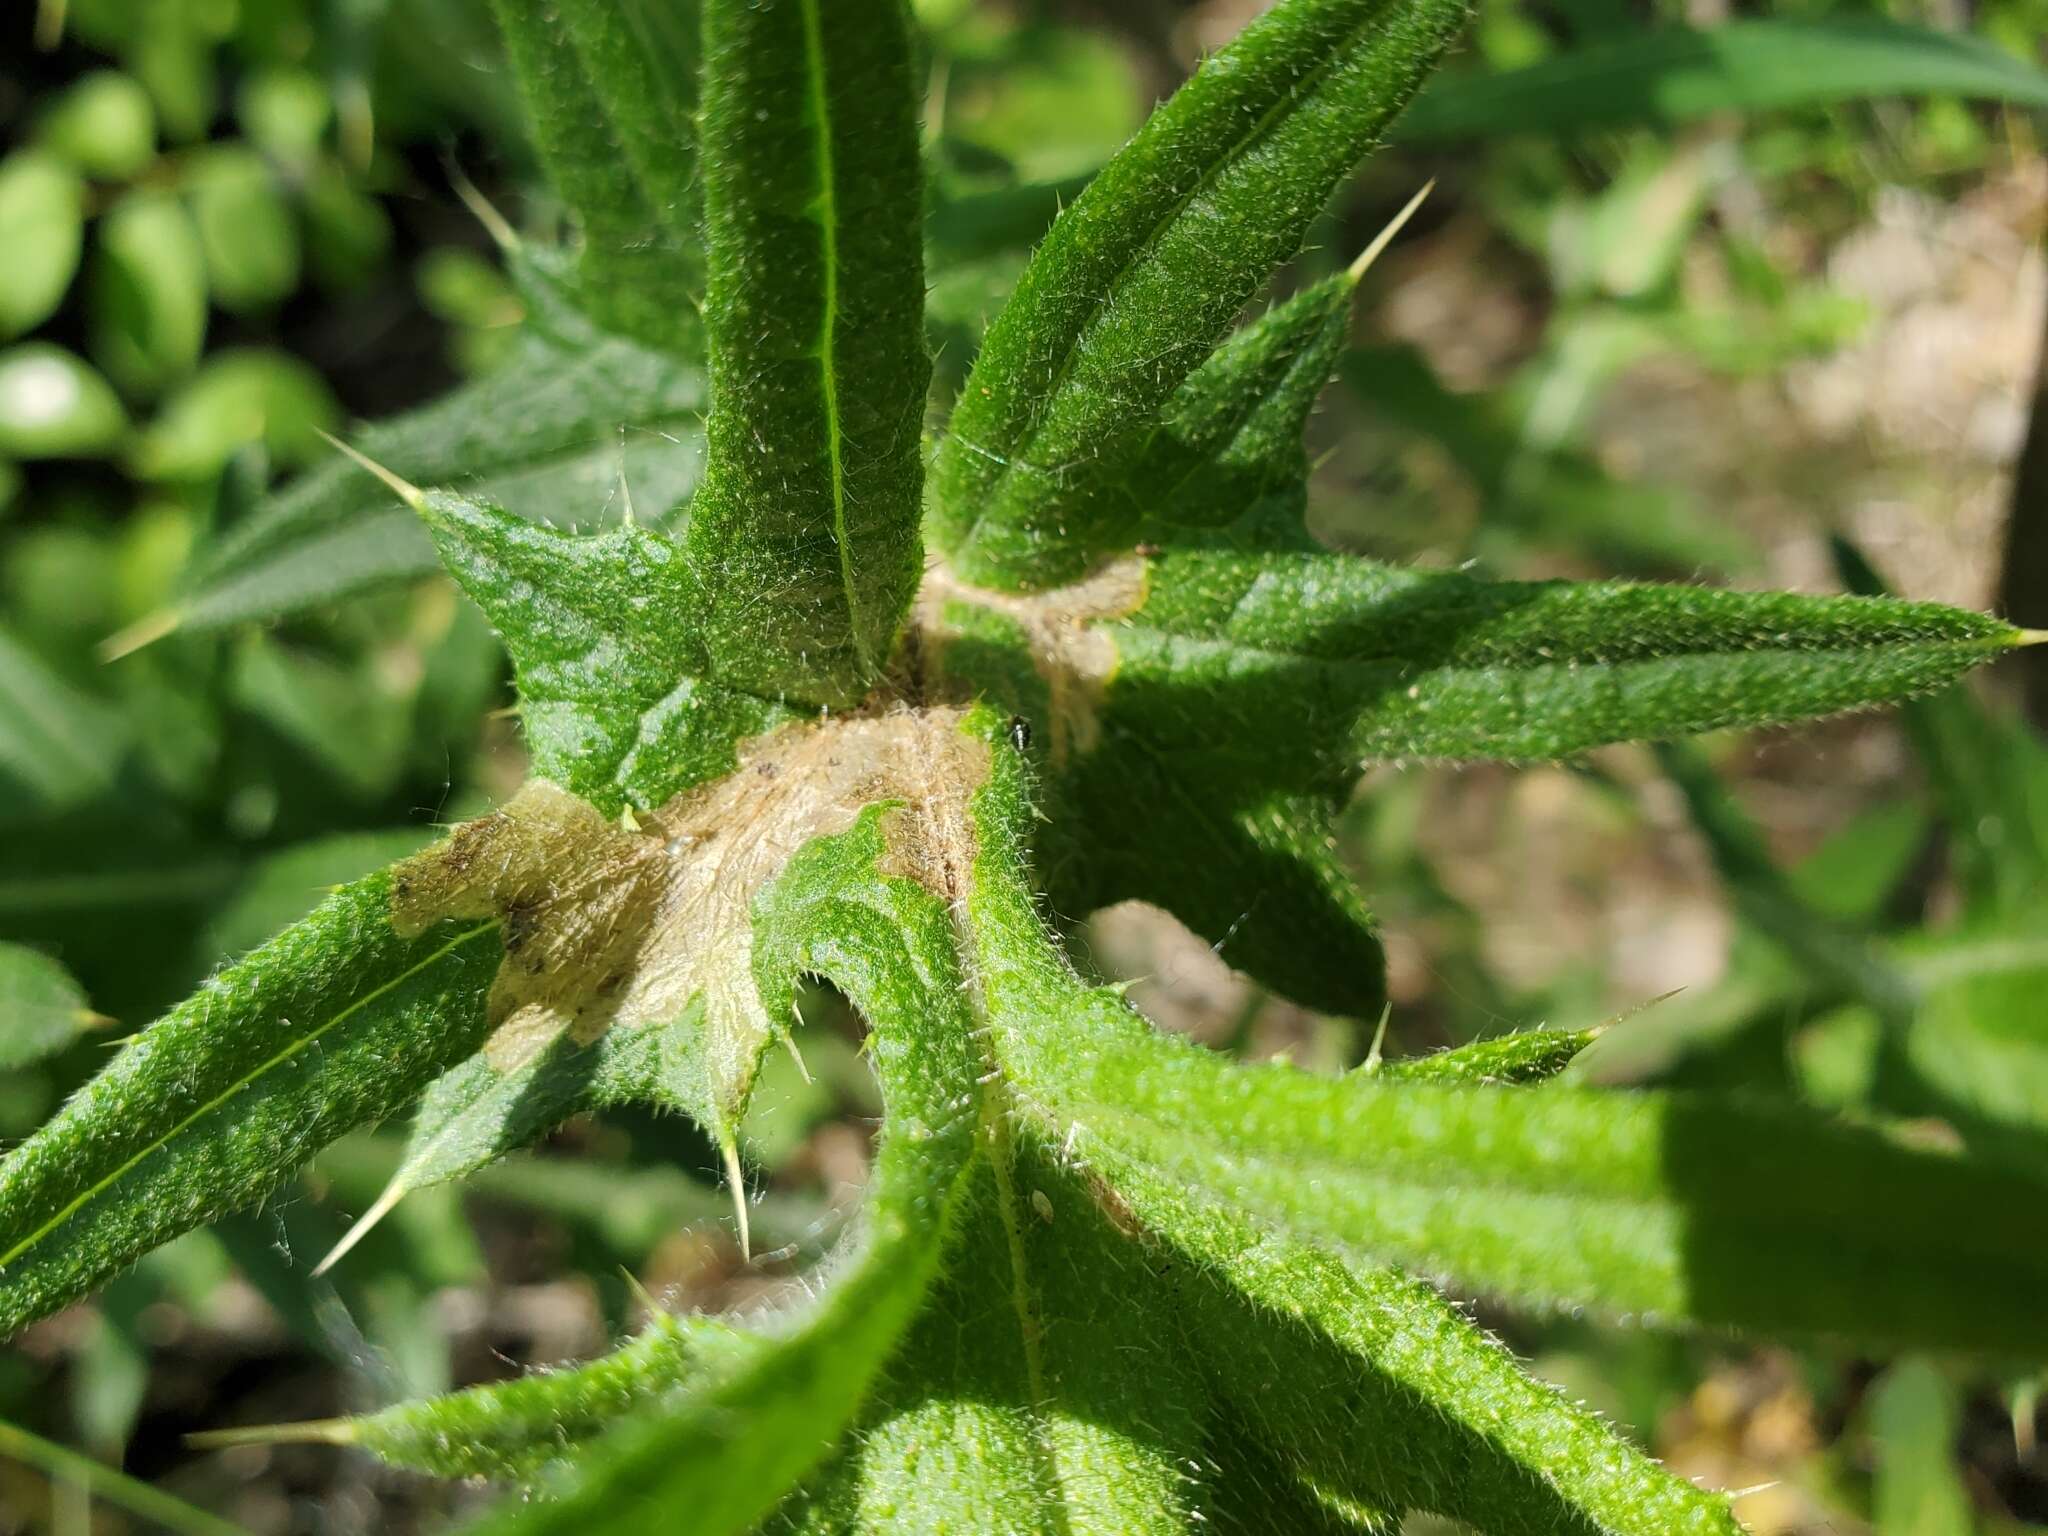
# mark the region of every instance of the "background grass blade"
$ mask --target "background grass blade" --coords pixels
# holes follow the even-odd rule
[[[1398,126],[1396,138],[1415,143],[1504,134],[1566,133],[1640,123],[1676,124],[1728,112],[1750,113],[1890,96],[1947,95],[2004,101],[2036,109],[2048,107],[2048,76],[1978,38],[1875,20],[1770,18],[1735,21],[1709,30],[1667,28],[1583,45],[1540,63],[1504,73],[1443,79],[1424,92]]]
[[[535,521],[585,527],[622,518],[629,507],[660,529],[688,502],[702,467],[702,414],[708,397],[702,369],[621,338],[603,336],[573,315],[530,329],[501,368],[410,414],[368,426],[352,439],[363,455],[410,482],[430,487],[459,487]],[[282,487],[199,555],[177,606],[150,628],[207,629],[286,615],[438,570],[433,544],[373,475],[338,455]]]

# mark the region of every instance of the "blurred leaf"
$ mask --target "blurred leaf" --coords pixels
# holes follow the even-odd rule
[[[159,1529],[180,1536],[249,1536],[248,1532],[81,1453],[50,1442],[14,1424],[0,1421],[0,1456],[34,1468],[53,1480],[65,1480],[87,1491],[91,1497],[130,1512]]]
[[[1141,126],[1147,96],[1130,51],[1116,38],[1092,27],[1041,24],[1029,27],[996,57],[996,68],[956,59],[947,97],[946,131],[1009,161],[1026,178],[1059,179],[1101,164]]]
[[[1819,983],[1869,1004],[1895,1026],[1904,1027],[1917,1001],[1911,982],[1888,962],[1864,933],[1809,906],[1776,866],[1758,830],[1698,752],[1686,743],[1660,743],[1656,749],[1659,764],[1683,795],[1688,812],[1740,914],[1760,934],[1780,946]]]
[[[1081,193],[1095,172],[1092,166],[1087,172],[1048,182],[1028,182],[976,192],[947,195],[942,187],[923,225],[935,277],[964,264],[1006,254],[1024,255],[1042,239],[1058,214]]]
[[[72,1408],[82,1438],[99,1456],[119,1463],[123,1457],[149,1389],[151,1354],[142,1332],[142,1312],[161,1295],[161,1281],[147,1264],[114,1279],[94,1304],[92,1328],[76,1358]]]
[[[83,174],[105,182],[127,182],[144,171],[156,155],[156,116],[147,91],[134,78],[112,69],[83,73],[60,94],[39,123],[39,136],[43,144],[75,165]]]
[[[1873,1520],[1876,1536],[1966,1536],[1977,1528],[1972,1505],[1956,1463],[1956,1446],[1961,1430],[1961,1413],[1955,1390],[1931,1361],[1911,1356],[1893,1365],[1873,1388],[1869,1403],[1870,1431],[1877,1455]]]
[[[307,226],[307,256],[320,283],[336,289],[350,289],[367,281],[389,254],[393,241],[391,223],[381,203],[356,187],[338,166],[323,159],[312,167],[301,190],[303,215]]]
[[[1956,877],[1973,912],[2022,911],[2037,906],[2048,885],[2048,748],[2023,720],[1995,716],[1967,688],[1958,687],[1905,706],[1904,717],[1910,739],[1933,786],[1937,803],[1947,825],[1949,850]],[[1839,536],[1830,541],[1837,569],[1849,590],[1873,594],[1887,590],[1881,577],[1854,544]]]
[[[87,1007],[85,993],[59,962],[39,950],[19,944],[0,942],[0,1070],[15,1070],[63,1050],[85,1030],[107,1022]]]
[[[264,151],[288,161],[305,161],[319,148],[332,117],[332,103],[325,85],[316,75],[298,68],[271,67],[250,74],[237,90],[236,116],[249,140]]]
[[[580,302],[601,324],[644,345],[694,358],[702,349],[698,309],[704,290],[702,195],[695,154],[700,38],[697,4],[657,0],[571,0],[541,9],[516,0],[494,0],[493,5],[540,154],[551,181],[580,219],[582,240],[576,285]]]
[[[208,324],[205,264],[196,229],[184,203],[167,192],[144,190],[127,194],[103,215],[97,229],[91,315],[94,354],[116,381],[133,393],[154,393],[191,370],[198,360]]]
[[[1551,220],[1546,245],[1558,289],[1565,295],[1595,291],[1621,298],[1637,298],[1669,285],[1714,190],[1738,170],[1732,145],[1722,144],[1671,146],[1654,143],[1637,146],[1612,180],[1590,199],[1561,199]]]
[[[128,437],[128,420],[118,398],[103,378],[75,354],[47,342],[25,342],[0,352],[0,452],[21,459],[108,456]]]
[[[63,680],[4,630],[0,628],[0,782],[10,783],[43,813],[93,799],[112,784],[128,741],[128,725],[117,712]]]
[[[223,309],[238,312],[267,309],[282,301],[298,285],[301,259],[299,228],[273,170],[260,154],[238,143],[220,143],[194,151],[184,167],[184,184],[200,239],[213,298]]]
[[[585,524],[618,519],[630,505],[657,528],[667,526],[694,487],[702,463],[701,418],[706,391],[701,371],[622,340],[601,338],[573,319],[566,329],[531,327],[501,369],[417,411],[364,429],[353,439],[366,456],[408,480],[430,487],[457,483],[526,517]],[[291,612],[438,569],[432,544],[414,516],[375,477],[337,454],[289,484],[199,556],[176,617],[185,627],[210,628]]]
[[[265,855],[240,875],[210,914],[196,957],[195,969],[203,974],[240,957],[310,912],[334,887],[363,878],[412,853],[432,839],[433,828],[422,826],[375,832],[337,833]]]
[[[260,441],[271,459],[282,465],[303,465],[327,450],[320,434],[340,425],[339,407],[318,371],[289,353],[266,349],[230,349],[212,353],[196,374],[169,397],[138,438],[132,456],[133,470],[143,478],[162,480],[202,480],[216,475],[243,446]]]
[[[18,150],[0,161],[0,229],[7,231],[7,268],[0,276],[0,339],[33,329],[58,309],[77,266],[83,235],[84,189],[76,173],[53,156],[33,150]]]
[[[2008,924],[1952,935],[1911,935],[1899,941],[1902,969],[1921,982],[1921,1007],[1903,1041],[1888,1046],[1897,1057],[1881,1062],[1883,1074],[1872,1097],[1881,1106],[1905,1113],[1936,1113],[1948,1118],[1965,1138],[2048,1169],[2048,1031],[2040,1006],[2048,971],[2048,909],[2038,904],[2013,916]]]
[[[372,662],[349,668],[315,654],[294,650],[261,634],[250,634],[237,650],[229,687],[238,705],[267,722],[326,769],[342,787],[361,800],[371,801],[392,790],[407,761],[412,698],[389,687]]]
[[[1668,27],[1586,45],[1525,68],[1500,74],[1445,77],[1426,89],[1393,131],[1397,141],[1420,143],[1463,137],[1572,132],[1637,123],[1676,124],[1727,112],[1758,112],[1898,95],[1958,95],[2048,108],[2048,76],[1978,38],[1873,20],[1772,18],[1734,21],[1706,31]]]
[[[1405,346],[1353,350],[1341,364],[1341,378],[1356,399],[1397,426],[1433,439],[1480,491],[1484,518],[1558,548],[1581,551],[1630,574],[1741,568],[1753,562],[1755,550],[1740,533],[1696,513],[1672,489],[1614,481],[1594,460],[1570,449],[1531,442],[1519,413],[1500,395],[1465,395],[1445,388],[1421,354]]]
[[[1784,874],[1797,897],[1813,909],[1842,922],[1867,925],[1880,921],[1886,906],[1909,876],[1916,858],[1925,848],[1933,826],[1927,807],[1917,799],[1899,798],[1868,807],[1828,834],[1821,844]]]

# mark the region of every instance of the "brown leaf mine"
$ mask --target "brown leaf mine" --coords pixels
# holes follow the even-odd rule
[[[525,1065],[561,1033],[588,1044],[614,1025],[675,1021],[701,996],[703,1072],[714,1131],[736,1116],[773,1027],[759,1002],[752,973],[752,899],[796,851],[815,836],[845,831],[864,807],[886,799],[904,802],[891,824],[892,872],[919,879],[950,898],[971,852],[967,800],[988,773],[988,744],[959,730],[959,711],[899,711],[786,729],[747,745],[734,772],[622,825],[550,781],[532,780],[498,811],[457,827],[446,840],[394,868],[393,923],[401,934],[412,935],[445,918],[499,918],[506,954],[487,998],[494,1029],[485,1054],[501,1072]]]

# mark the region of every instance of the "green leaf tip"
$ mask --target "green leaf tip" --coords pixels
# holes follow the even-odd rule
[[[104,663],[112,663],[144,649],[176,632],[184,622],[184,613],[178,607],[168,607],[147,615],[102,640],[97,647],[98,658]]]

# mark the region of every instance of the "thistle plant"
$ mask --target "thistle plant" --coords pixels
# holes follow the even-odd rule
[[[1458,32],[1462,0],[1282,0],[1203,66],[1056,218],[986,333],[949,415],[931,402],[917,44],[901,0],[702,0],[701,6],[500,0],[499,17],[548,169],[581,227],[573,250],[514,253],[533,319],[514,368],[361,443],[240,528],[201,572],[177,623],[227,623],[281,597],[275,554],[348,539],[362,576],[414,570],[413,519],[511,654],[531,778],[514,797],[425,851],[343,889],[137,1036],[34,1137],[0,1161],[0,1329],[65,1307],[173,1236],[261,1200],[335,1137],[411,1110],[407,1155],[376,1210],[532,1142],[575,1113],[640,1103],[692,1116],[743,1177],[739,1123],[766,1051],[803,1048],[798,983],[824,981],[857,1010],[885,1107],[863,1206],[795,1308],[741,1316],[667,1316],[592,1364],[280,1432],[349,1443],[397,1465],[520,1488],[483,1518],[490,1531],[1393,1531],[1420,1509],[1496,1534],[1737,1532],[1726,1496],[1685,1482],[1520,1367],[1451,1297],[1762,1336],[2037,1360],[2048,1346],[2040,1174],[1787,1103],[1556,1081],[1586,1037],[1537,1031],[1333,1077],[1236,1061],[1158,1031],[1070,957],[1059,918],[1137,896],[1167,907],[1263,983],[1312,1007],[1369,1018],[1383,1003],[1373,915],[1333,851],[1332,818],[1366,762],[1566,758],[1601,744],[1803,719],[1929,693],[2027,638],[1997,619],[1926,603],[1401,570],[1322,548],[1307,534],[1304,423],[1344,344],[1359,265],[1242,318]],[[704,473],[687,497],[587,533],[594,506],[523,518],[479,493],[607,420],[691,415],[709,386]]]

